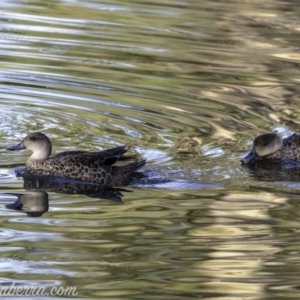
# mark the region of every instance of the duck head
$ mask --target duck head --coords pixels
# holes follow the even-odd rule
[[[241,163],[244,164],[250,163],[258,157],[264,157],[274,153],[283,147],[282,139],[278,134],[274,133],[265,133],[267,134],[262,134],[256,137],[253,142],[253,146],[251,151],[243,158],[241,159]]]
[[[32,151],[33,152],[29,159],[40,160],[47,159],[51,154],[52,149],[52,145],[50,140],[47,136],[42,133],[38,132],[33,132],[35,133],[31,133],[24,138],[19,144],[6,148],[6,150],[20,150],[27,149]]]

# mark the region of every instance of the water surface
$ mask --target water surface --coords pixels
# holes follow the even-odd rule
[[[277,131],[286,136],[298,130],[300,120],[299,91],[298,19],[299,9],[296,2],[288,1],[241,2],[237,1],[107,1],[6,1],[1,1],[0,98],[1,143],[0,160],[1,283],[1,287],[16,285],[45,287],[49,292],[52,287],[76,287],[78,295],[64,295],[69,298],[126,299],[298,299],[299,247],[298,212],[299,169],[263,168],[249,169],[240,165],[239,159],[251,146],[253,138],[263,132]],[[53,141],[53,153],[74,149],[95,151],[124,144],[128,145],[130,153],[149,162],[142,172],[148,176],[116,191],[91,193],[84,190],[74,195],[48,186],[44,191],[14,175],[14,168],[24,164],[29,155],[28,151],[6,152],[5,146],[15,144],[31,131],[43,131]],[[63,295],[53,294],[47,298],[58,298]]]

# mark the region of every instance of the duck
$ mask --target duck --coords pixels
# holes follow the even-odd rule
[[[123,156],[127,151],[126,146],[120,146],[107,150],[94,152],[82,151],[68,151],[59,153],[55,155],[51,156],[52,148],[52,144],[49,138],[44,134],[40,132],[34,132],[27,135],[19,144],[5,148],[10,151],[27,149],[33,152],[26,162],[26,172],[32,175],[51,176],[75,179],[80,181],[96,183],[105,186],[123,185],[127,181],[130,175],[145,165],[146,160],[136,161],[120,166],[113,165],[120,160],[125,160],[129,158]]]
[[[284,160],[282,159],[300,162],[300,135],[295,133],[283,139],[279,134],[275,133],[265,133],[258,136],[254,139],[252,148],[250,152],[246,156],[241,159],[241,164],[247,164],[252,162],[261,157],[269,159],[278,160]]]

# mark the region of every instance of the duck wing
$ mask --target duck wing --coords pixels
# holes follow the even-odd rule
[[[125,146],[118,146],[118,147],[102,151],[97,152],[77,151],[68,151],[57,154],[49,158],[49,160],[52,160],[64,162],[64,164],[68,163],[73,164],[79,163],[85,166],[90,166],[95,164],[99,166],[103,166],[105,165],[110,166],[117,162],[121,157],[127,150]]]

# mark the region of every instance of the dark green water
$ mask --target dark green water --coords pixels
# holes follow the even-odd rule
[[[8,288],[42,287],[50,294],[40,299],[76,298],[115,299],[237,299],[299,299],[300,248],[299,175],[298,171],[266,168],[250,170],[240,165],[239,159],[251,146],[251,142],[258,134],[277,130],[285,136],[293,132],[299,132],[300,115],[299,90],[299,8],[297,2],[289,1],[145,1],[35,1],[1,1],[0,6],[0,145],[0,296],[6,295]],[[72,149],[93,151],[125,144],[131,148],[129,152],[149,161],[143,172],[149,176],[147,180],[137,181],[113,195],[84,193],[78,194],[61,193],[54,189],[39,193],[20,178],[15,178],[13,168],[25,163],[30,152],[7,152],[3,148],[18,142],[31,131],[42,131],[52,139],[54,153]],[[12,210],[21,204],[24,211]],[[75,288],[75,292],[68,294],[69,288]]]

